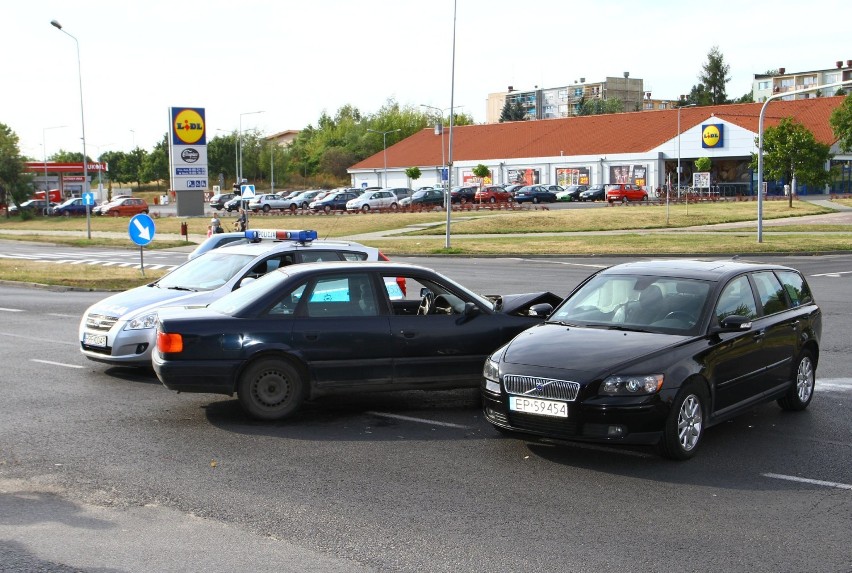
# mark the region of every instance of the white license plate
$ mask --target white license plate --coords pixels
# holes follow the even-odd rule
[[[103,334],[84,333],[84,344],[91,346],[103,347],[107,347],[107,336]]]
[[[554,401],[512,396],[509,397],[509,408],[514,411],[539,415],[567,418],[568,414],[567,403]]]

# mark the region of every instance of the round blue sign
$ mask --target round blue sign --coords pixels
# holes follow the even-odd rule
[[[135,243],[141,246],[146,245],[152,241],[155,233],[155,225],[153,219],[147,214],[138,214],[131,218],[128,229],[131,240]]]

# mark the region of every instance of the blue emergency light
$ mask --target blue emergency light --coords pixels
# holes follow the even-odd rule
[[[303,243],[309,242],[318,239],[318,232],[314,230],[282,230],[259,229],[255,230],[249,230],[245,231],[245,238],[254,242],[262,239],[275,240],[291,240]]]

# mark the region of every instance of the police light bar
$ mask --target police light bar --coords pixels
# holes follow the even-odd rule
[[[280,240],[292,240],[304,243],[318,239],[318,233],[314,230],[281,230],[259,229],[245,231],[245,237],[251,241],[255,241],[263,239]]]

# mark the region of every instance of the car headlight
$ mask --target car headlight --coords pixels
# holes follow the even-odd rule
[[[139,315],[128,321],[125,329],[130,330],[151,329],[156,327],[157,321],[157,312],[147,313],[148,314]]]
[[[484,386],[487,391],[497,394],[501,394],[499,363],[507,346],[503,346],[487,358],[484,365],[483,370]]]
[[[599,391],[599,395],[616,396],[625,396],[646,395],[655,393],[659,391],[663,384],[664,376],[661,374],[653,374],[651,375],[625,376],[611,376],[605,379],[601,385]]]

